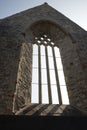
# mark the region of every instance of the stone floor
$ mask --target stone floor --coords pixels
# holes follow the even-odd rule
[[[54,104],[30,104],[25,107],[21,109],[19,110],[21,111],[16,112],[15,115],[24,115],[39,116],[84,116],[85,114],[81,111],[74,107],[70,105],[62,105],[56,104],[58,105]]]

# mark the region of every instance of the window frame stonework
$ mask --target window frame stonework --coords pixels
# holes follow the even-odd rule
[[[55,76],[57,89],[57,93],[60,106],[62,103],[63,105],[62,98],[60,87],[58,73],[57,63],[55,62],[57,62],[56,59],[54,47],[58,47],[57,48],[59,47],[55,45],[54,42],[52,42],[50,38],[45,34],[39,37],[35,37],[34,40],[33,45],[37,45],[38,47],[38,82],[39,90],[38,88],[39,100],[39,104],[42,104],[42,92],[43,94],[42,89],[41,74],[41,46],[42,44],[45,48],[45,52],[46,66],[47,70],[46,68],[47,72],[47,82],[48,92],[49,104],[53,104],[52,101],[52,92],[51,87],[50,74],[49,63],[47,46],[50,46],[52,50],[52,56],[53,54],[52,58],[53,56],[54,66]]]

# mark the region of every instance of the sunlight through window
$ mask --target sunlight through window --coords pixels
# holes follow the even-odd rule
[[[33,66],[32,73],[32,84],[31,97],[31,102],[34,103],[39,103],[38,96],[38,46],[37,45],[33,45],[33,64],[32,68]]]
[[[57,58],[56,59],[56,60],[58,72],[59,81],[60,87],[62,98],[62,103],[65,104],[69,104],[68,94],[67,91],[65,79],[63,69],[61,58],[59,48],[55,47],[55,53],[56,57],[59,57]]]
[[[69,104],[69,102],[67,90],[65,79],[64,75],[62,62],[61,59],[60,52],[58,47],[54,47],[54,42],[52,42],[50,38],[49,39],[45,33],[43,36],[39,38],[35,37],[36,42],[37,43],[33,45],[32,66],[32,90],[31,99],[31,103],[43,103],[47,104],[51,103],[54,104],[58,104],[60,103],[59,96],[59,92],[58,87],[60,87],[61,98],[62,100],[62,104]],[[57,76],[58,74],[58,78],[59,82],[57,82]],[[37,40],[40,39],[42,40]],[[57,69],[57,73],[56,71]],[[51,101],[52,99],[52,103]]]

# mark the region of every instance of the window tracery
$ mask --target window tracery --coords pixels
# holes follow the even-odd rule
[[[37,103],[54,104],[69,104],[69,101],[67,91],[65,79],[63,69],[60,53],[59,48],[55,46],[54,42],[45,34],[40,37],[36,37],[34,38],[33,51],[33,60],[32,77],[32,90],[31,103]]]

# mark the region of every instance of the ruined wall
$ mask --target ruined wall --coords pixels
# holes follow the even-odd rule
[[[19,63],[19,59],[21,44],[16,40],[15,36],[14,36],[9,37],[8,35],[9,31],[8,29],[8,33],[1,32],[1,29],[0,32],[2,36],[0,38],[0,114],[12,114],[13,103],[13,99],[15,90],[16,82],[17,82],[16,78],[17,80],[18,67]]]
[[[55,24],[52,23],[48,21],[41,21],[39,22],[38,22],[31,27],[31,30],[34,36],[38,36],[43,34],[43,32],[47,34],[53,41],[55,44],[55,46],[59,47],[62,59],[63,66],[65,77],[69,98],[70,104],[71,104],[78,107],[79,108],[85,110],[87,109],[87,105],[86,101],[87,95],[86,97],[87,92],[86,83],[87,75],[86,77],[85,70],[84,72],[82,65],[84,60],[86,64],[86,60],[87,61],[85,56],[87,55],[86,52],[86,50],[82,51],[85,53],[83,54],[81,54],[83,53],[78,51],[82,49],[80,49],[82,45],[81,43],[86,44],[85,41],[87,40],[82,41],[83,36],[85,35],[86,37],[86,33],[84,33],[83,32],[81,37],[81,33],[71,35],[71,31],[68,35],[67,32],[60,27]],[[86,46],[85,44],[85,46],[84,49]]]
[[[87,98],[86,95],[87,91],[86,93],[86,86],[85,88],[86,83],[83,80],[85,79],[84,72],[82,68],[81,61],[79,58],[78,52],[77,48],[78,48],[77,44],[74,44],[71,39],[67,38],[62,42],[62,41],[59,43],[60,49],[61,54],[62,58],[63,65],[65,76],[66,81],[68,90],[69,97],[70,103],[71,104],[80,108],[84,110],[86,110],[87,105],[85,101],[85,104],[84,102],[86,99]],[[84,94],[83,92],[84,90]],[[67,44],[68,43],[70,44]]]
[[[34,8],[14,15],[5,19],[1,20],[0,25],[0,114],[12,114],[12,111],[15,112],[26,105],[26,104],[30,102],[31,80],[31,79],[32,57],[31,59],[32,51],[32,43],[33,35],[34,33],[34,37],[38,32],[38,29],[36,33],[29,27],[40,21],[45,21],[45,23],[49,20],[48,25],[49,27],[49,23],[53,23],[56,26],[52,28],[50,27],[51,35],[49,36],[53,37],[55,44],[59,46],[62,58],[66,80],[68,91],[70,102],[71,104],[76,106],[82,109],[87,111],[87,43],[86,45],[87,39],[87,32],[85,31],[77,25],[48,5],[44,4],[42,5]],[[60,36],[61,38],[58,40],[59,33],[55,32],[55,28],[59,28],[57,29],[61,31]],[[63,35],[64,33],[64,37],[62,37]],[[49,35],[49,30],[48,33]],[[29,40],[28,38],[29,35]]]
[[[17,80],[16,89],[14,100],[13,104],[14,104],[13,108],[13,112],[15,112],[26,106],[26,105],[30,103],[31,97],[31,84],[32,72],[31,74],[32,70],[32,44],[29,44],[23,43],[21,49],[20,58],[18,70]]]

